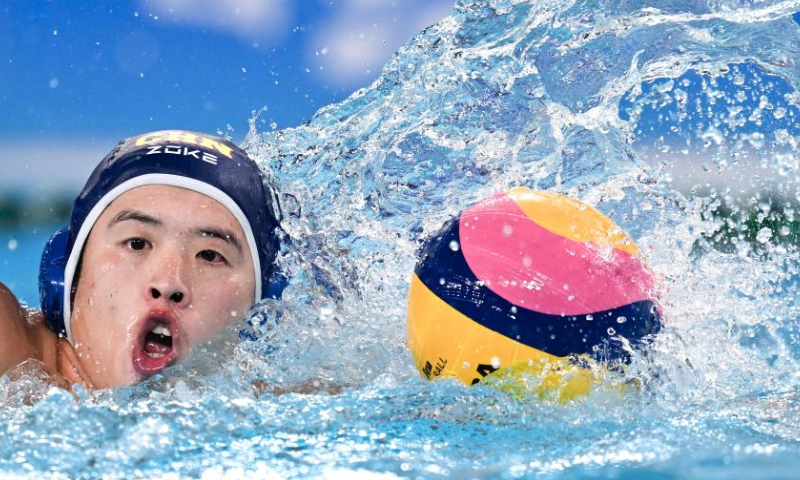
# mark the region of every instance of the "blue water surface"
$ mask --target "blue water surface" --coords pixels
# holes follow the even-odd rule
[[[779,201],[793,205],[800,138],[788,117],[800,103],[800,30],[793,17],[800,7],[797,1],[696,0],[642,1],[460,0],[452,15],[408,42],[386,66],[380,79],[340,104],[325,107],[304,125],[281,131],[258,132],[256,117],[245,145],[278,185],[284,239],[278,262],[290,279],[281,301],[266,301],[254,314],[253,340],[201,351],[193,360],[141,385],[91,394],[78,387],[73,396],[31,377],[0,384],[5,406],[0,411],[0,475],[10,478],[582,478],[797,479],[800,463],[800,314],[796,303],[800,252],[780,241],[783,231],[759,231],[755,247],[737,224],[731,250],[717,251],[703,239],[721,225],[705,214],[721,201],[739,200],[769,216],[771,204],[760,204],[742,185],[761,191],[781,184]],[[510,394],[482,385],[470,388],[453,381],[423,382],[405,345],[405,297],[420,241],[474,200],[518,185],[566,193],[591,203],[628,230],[648,258],[660,290],[667,324],[646,355],[635,355],[624,376],[644,385],[621,394],[602,385],[572,404]],[[697,189],[677,190],[670,168],[695,165]]]

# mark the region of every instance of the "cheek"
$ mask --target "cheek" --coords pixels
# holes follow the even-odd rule
[[[124,277],[129,282],[131,279],[130,274],[134,269],[134,265],[124,259],[119,252],[114,249],[112,245],[92,245],[91,249],[92,253],[91,257],[84,258],[81,271],[80,282],[86,279],[93,283],[93,287],[97,288],[110,287],[114,286],[112,278],[117,281]]]
[[[80,293],[84,293],[89,295],[90,306],[111,310],[116,310],[125,299],[136,292],[135,280],[136,280],[135,270],[133,266],[120,262],[118,256],[112,253],[105,253],[97,256],[96,261],[89,271],[82,271],[78,287]]]
[[[197,279],[194,286],[194,290],[204,302],[216,303],[221,307],[224,305],[232,305],[243,301],[252,300],[254,288],[251,276],[242,274],[238,272],[232,272],[225,275],[215,274],[200,275]]]
[[[197,323],[199,338],[206,339],[218,331],[243,319],[248,311],[253,299],[253,290],[252,281],[248,282],[239,275],[233,275],[205,283],[196,290],[197,295],[194,307],[199,318]]]
[[[96,349],[100,349],[112,339],[118,342],[127,334],[129,319],[125,317],[136,291],[134,270],[132,266],[121,262],[119,256],[111,249],[94,247],[92,255],[83,259],[74,306],[74,322],[73,329],[77,338],[78,332]],[[102,328],[96,327],[102,324]]]

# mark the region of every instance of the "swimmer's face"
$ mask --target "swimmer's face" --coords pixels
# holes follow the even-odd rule
[[[222,330],[245,316],[254,298],[254,267],[242,228],[231,213],[215,200],[196,192],[171,186],[142,186],[121,195],[102,214],[91,231],[83,255],[71,321],[74,346],[82,369],[96,389],[134,383],[163,370],[166,366],[183,360],[197,346],[209,340]]]

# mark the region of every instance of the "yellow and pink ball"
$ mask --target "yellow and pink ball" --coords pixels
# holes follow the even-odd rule
[[[482,200],[465,210],[424,243],[411,283],[408,301],[408,343],[420,373],[427,379],[453,377],[471,385],[496,371],[529,374],[539,379],[536,389],[539,393],[556,392],[560,398],[570,398],[588,392],[597,379],[597,369],[588,368],[591,364],[604,367],[624,365],[630,355],[625,345],[635,347],[661,329],[662,323],[651,275],[634,242],[611,220],[587,204],[564,196],[520,188]]]

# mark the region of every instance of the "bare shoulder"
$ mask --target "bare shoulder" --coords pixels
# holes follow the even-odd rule
[[[28,324],[26,311],[22,308],[13,293],[4,285],[0,282],[0,374],[4,374],[10,369],[30,358],[36,358],[40,355],[32,339],[31,328]]]

